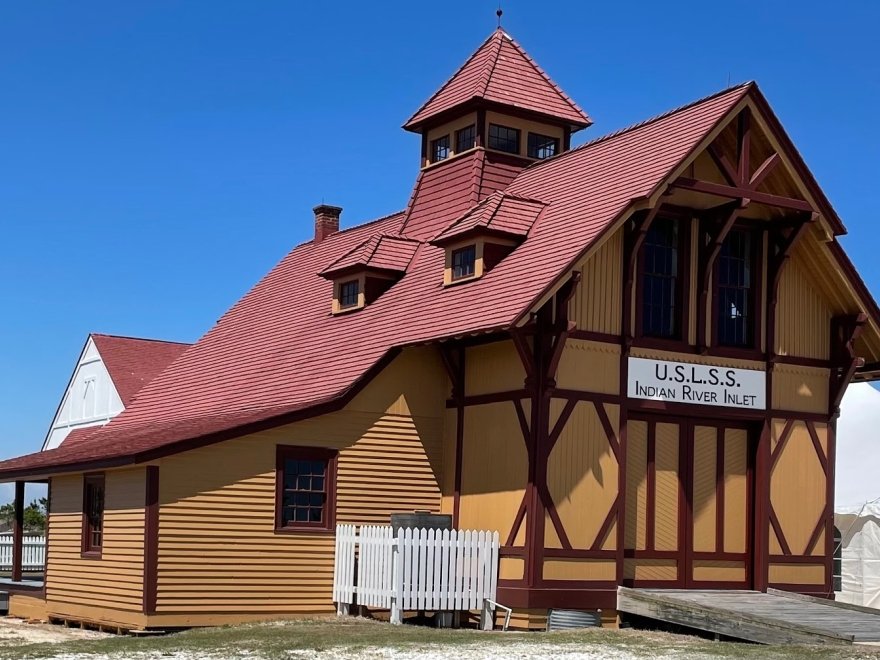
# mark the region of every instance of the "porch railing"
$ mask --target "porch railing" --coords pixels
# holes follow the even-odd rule
[[[402,612],[416,610],[457,612],[467,610],[483,610],[483,628],[493,624],[499,564],[499,532],[410,529],[400,529],[396,537],[391,526],[370,526],[338,525],[336,532],[336,546],[333,597],[340,615],[347,614],[352,604],[390,610],[392,623],[402,623]]]
[[[41,571],[45,569],[46,546],[46,536],[28,534],[23,536],[22,553],[22,570],[27,571]],[[13,535],[10,531],[6,533],[0,533],[0,571],[11,571],[13,562]]]

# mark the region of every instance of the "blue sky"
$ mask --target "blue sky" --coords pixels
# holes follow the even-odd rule
[[[444,2],[151,2],[7,2],[0,5],[0,260],[0,349],[5,377],[0,380],[0,457],[38,449],[82,344],[90,331],[193,341],[292,246],[310,237],[313,205],[323,201],[344,206],[343,225],[350,225],[403,208],[416,173],[420,140],[398,127],[494,29],[496,3],[480,0]],[[757,80],[852,234],[843,242],[871,288],[880,293],[875,196],[880,159],[880,130],[877,125],[880,70],[875,49],[880,2],[851,2],[835,7],[809,0],[792,11],[790,2],[597,3],[505,1],[504,26],[596,122],[574,142],[600,135],[748,78]]]

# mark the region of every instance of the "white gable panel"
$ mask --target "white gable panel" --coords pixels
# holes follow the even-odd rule
[[[43,445],[43,450],[55,448],[60,445],[70,432],[75,429],[103,425],[124,410],[123,404],[98,351],[90,336],[82,353]]]

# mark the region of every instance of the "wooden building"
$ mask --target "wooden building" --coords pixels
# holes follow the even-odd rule
[[[754,82],[740,85],[571,149],[570,134],[590,126],[590,118],[553,83],[510,36],[498,29],[403,127],[421,135],[421,164],[406,210],[341,231],[339,207],[316,207],[314,239],[296,248],[182,356],[144,387],[122,414],[83,441],[0,463],[0,478],[7,481],[49,480],[51,501],[46,589],[12,605],[54,617],[133,627],[189,626],[330,613],[335,523],[385,523],[392,512],[428,510],[451,513],[456,527],[498,530],[503,540],[498,600],[515,608],[520,625],[538,625],[550,607],[601,609],[613,619],[617,586],[734,589],[771,587],[830,596],[836,417],[841,397],[852,379],[870,379],[880,371],[880,311],[839,244],[843,225]]]

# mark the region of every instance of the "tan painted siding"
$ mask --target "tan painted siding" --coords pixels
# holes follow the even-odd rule
[[[620,347],[614,344],[581,340],[569,338],[564,346],[556,377],[558,387],[582,391],[618,394],[620,385]]]
[[[564,559],[545,559],[543,563],[543,580],[595,580],[612,581],[616,579],[616,562],[612,560],[580,559]]]
[[[698,560],[693,561],[693,579],[699,581],[721,581],[744,582],[746,578],[746,569],[742,562],[728,561]]]
[[[780,280],[777,307],[776,350],[779,354],[822,359],[828,359],[830,350],[830,324],[833,313],[824,296],[813,283],[813,277],[809,272],[800,249],[795,251]]]
[[[129,620],[127,613],[142,611],[145,483],[145,468],[141,468],[107,472],[105,480],[105,504],[103,549],[101,558],[82,558],[81,553],[83,479],[81,475],[52,477],[46,583],[47,612],[51,615],[70,605],[117,610],[116,621]]]
[[[622,318],[622,262],[623,252],[622,231],[616,231],[584,264],[580,270],[582,275],[581,282],[570,304],[570,318],[576,322],[578,329],[616,335],[620,335]]]
[[[716,525],[717,517],[716,478],[717,432],[714,427],[695,426],[694,432],[693,525],[693,550],[699,552],[714,552],[716,548]]]
[[[749,522],[747,484],[748,486],[748,433],[741,429],[725,429],[724,461],[724,481],[725,485],[724,510],[724,552],[744,553],[747,549],[747,537]]]
[[[624,579],[643,580],[676,580],[678,573],[677,561],[673,560],[656,559],[626,559],[624,562]]]
[[[770,484],[771,502],[791,551],[796,555],[804,554],[810,537],[823,513],[826,501],[825,476],[813,443],[804,422],[796,422],[792,428],[791,434],[772,471]],[[775,449],[785,426],[782,420],[774,420],[772,430],[772,445]],[[824,425],[817,424],[817,435],[825,441],[827,430]],[[771,553],[774,545],[771,540]]]
[[[679,424],[657,423],[655,428],[656,446],[655,453],[656,475],[655,547],[656,550],[677,550],[679,546],[678,524],[679,524]]]
[[[501,402],[486,405],[470,406],[465,409],[465,417],[460,514],[460,528],[499,531],[502,544],[506,542],[524,494],[528,475],[528,459],[525,444],[513,403]],[[522,525],[520,538],[524,538],[525,523]]]
[[[769,567],[769,583],[772,584],[823,585],[825,580],[825,569],[823,565],[809,565],[773,564],[771,563]]]
[[[591,547],[617,495],[618,465],[593,403],[581,401],[576,405],[558,440],[548,461],[548,488],[572,547],[586,549]],[[618,407],[609,405],[605,407],[613,429],[618,429]],[[566,402],[555,398],[551,403],[551,415],[556,418]],[[603,541],[603,549],[616,549],[616,536],[610,533]],[[552,523],[547,515],[550,529]]]
[[[819,413],[827,413],[829,405],[829,380],[830,374],[828,369],[783,364],[779,364],[774,367],[773,376],[773,393],[772,404],[775,409]]]
[[[524,368],[512,341],[508,340],[475,346],[467,349],[465,363],[465,394],[472,395],[517,390],[522,389],[525,376]]]
[[[625,548],[641,550],[646,548],[647,465],[647,423],[642,421],[630,420],[627,427],[626,481]]]
[[[332,612],[333,534],[309,533],[279,534],[275,532],[275,462],[277,445],[325,446],[339,449],[337,493],[337,523],[387,523],[390,513],[439,509],[442,462],[441,443],[446,381],[436,353],[427,348],[405,351],[342,411],[168,457],[160,463],[160,517],[157,615],[198,615],[211,613],[253,618]]]

